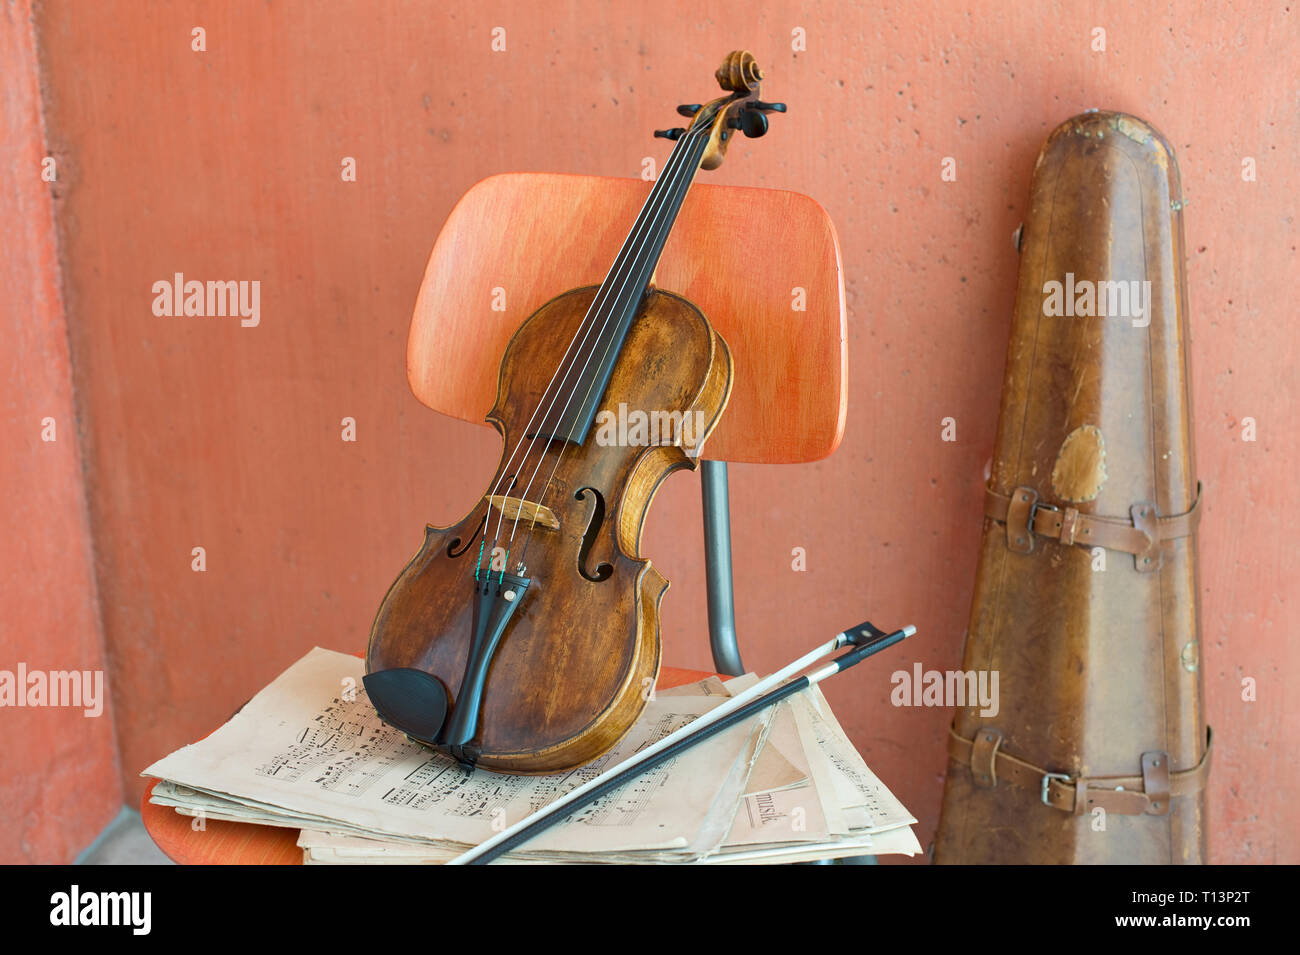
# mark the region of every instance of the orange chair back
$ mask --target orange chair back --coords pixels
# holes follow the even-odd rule
[[[696,183],[690,190],[659,263],[653,284],[684,296],[698,306],[729,345],[736,368],[731,400],[701,456],[731,462],[792,463],[820,460],[836,449],[843,435],[846,404],[846,337],[844,296],[837,236],[825,211],[810,198],[792,192]],[[408,377],[415,396],[434,411],[481,424],[495,401],[499,365],[510,336],[535,309],[564,290],[602,283],[648,194],[651,184],[639,180],[556,174],[519,173],[493,176],[471,187],[454,208],[435,243],[418,296],[408,342]]]

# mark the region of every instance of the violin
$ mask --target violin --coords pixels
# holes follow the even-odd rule
[[[729,348],[695,304],[652,285],[653,271],[697,170],[717,168],[737,131],[753,139],[767,132],[767,114],[786,107],[757,99],[762,73],[749,51],[731,52],[715,75],[725,94],[703,105],[678,106],[690,125],[654,133],[676,143],[603,284],[563,291],[528,317],[510,340],[500,364],[497,398],[486,419],[503,437],[502,457],[488,490],[466,517],[450,527],[427,526],[423,544],[387,591],[370,631],[363,686],[380,717],[415,741],[472,766],[510,773],[555,773],[583,765],[608,751],[638,718],[657,679],[660,664],[659,603],[669,583],[640,552],[640,535],[653,494],[670,472],[695,468],[699,451],[727,405],[734,372]]]

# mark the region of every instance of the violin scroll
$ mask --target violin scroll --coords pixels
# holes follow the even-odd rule
[[[785,104],[763,102],[758,99],[763,73],[751,52],[740,50],[729,53],[715,73],[718,83],[728,94],[702,106],[687,104],[678,107],[679,114],[693,117],[691,128],[707,123],[711,128],[709,141],[700,163],[701,169],[712,170],[721,165],[728,145],[735,132],[739,131],[749,138],[759,138],[768,131],[767,112],[785,112]],[[685,132],[674,130],[656,131],[656,136],[677,139]]]
[[[756,94],[763,76],[762,70],[758,66],[754,57],[749,51],[734,51],[729,54],[714,74],[722,90],[735,93],[748,94]]]

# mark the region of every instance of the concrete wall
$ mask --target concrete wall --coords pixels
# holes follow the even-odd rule
[[[453,202],[477,179],[506,170],[541,170],[637,176],[643,157],[667,155],[650,130],[674,123],[673,105],[710,96],[720,55],[744,45],[769,72],[765,95],[791,104],[762,141],[740,141],[711,181],[795,189],[820,200],[839,227],[850,307],[850,402],[846,441],[834,457],[809,467],[735,467],[732,478],[739,627],[747,665],[763,672],[862,616],[920,628],[911,648],[927,668],[959,667],[978,542],[984,464],[991,448],[1017,264],[1010,236],[1023,215],[1032,162],[1049,129],[1090,106],[1130,111],[1155,123],[1178,149],[1186,194],[1198,467],[1207,488],[1202,571],[1207,708],[1218,751],[1209,794],[1214,862],[1300,862],[1300,810],[1287,796],[1300,776],[1289,740],[1300,736],[1300,713],[1283,705],[1298,659],[1297,559],[1285,515],[1297,461],[1295,268],[1298,14],[1279,1],[1214,12],[1048,2],[1013,5],[713,3],[595,4],[238,2],[44,4],[37,15],[49,146],[62,159],[57,213],[104,629],[111,657],[122,775],[131,798],[145,764],[209,730],[312,644],[359,650],[382,592],[419,542],[422,524],[459,518],[488,481],[499,447],[489,430],[440,418],[414,402],[404,380],[405,331],[426,254]],[[949,711],[890,707],[887,663],[879,663],[827,689],[846,728],[873,767],[919,817],[924,842],[937,822]],[[698,490],[691,476],[670,479],[650,517],[644,548],[673,582],[662,612],[666,659],[676,666],[707,667]],[[261,320],[155,317],[152,284],[180,272],[191,278],[261,281]],[[58,378],[59,362],[32,345],[19,350],[25,369]],[[23,418],[20,473],[43,465]],[[88,581],[60,591],[76,605],[94,590]],[[344,416],[357,419],[358,442],[339,440]],[[807,571],[791,570],[791,548],[807,548]],[[957,441],[939,439],[944,417],[957,418]],[[1258,680],[1258,700],[1242,701],[1242,677]],[[956,158],[957,181],[940,180],[942,158]],[[356,158],[357,182],[340,178],[343,157]],[[505,28],[506,51],[491,51],[491,28]],[[1242,157],[1256,159],[1257,181],[1242,181]],[[28,511],[4,517],[34,537]],[[1258,441],[1242,441],[1243,418],[1256,420]],[[193,548],[206,548],[206,571],[192,570]],[[206,51],[192,50],[193,28],[204,28]],[[28,282],[49,287],[47,263]],[[5,561],[25,562],[6,537]]]
[[[0,667],[9,692],[20,690],[23,703],[41,700],[35,694],[51,671],[87,671],[107,690],[104,649],[92,562],[92,543],[84,487],[55,233],[54,208],[64,188],[58,176],[64,156],[55,153],[53,167],[42,164],[49,155],[41,115],[37,49],[29,2],[0,2],[0,245]],[[15,707],[16,696],[0,712],[0,864],[71,861],[121,809],[123,794],[110,706],[88,717],[99,706]],[[20,673],[42,678],[15,688]],[[41,176],[51,168],[52,182]]]

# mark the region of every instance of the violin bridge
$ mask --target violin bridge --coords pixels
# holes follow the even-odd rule
[[[518,519],[545,527],[557,531],[560,527],[560,522],[552,510],[543,505],[513,497],[501,495],[487,495],[486,499],[490,505],[501,511],[507,520]]]

